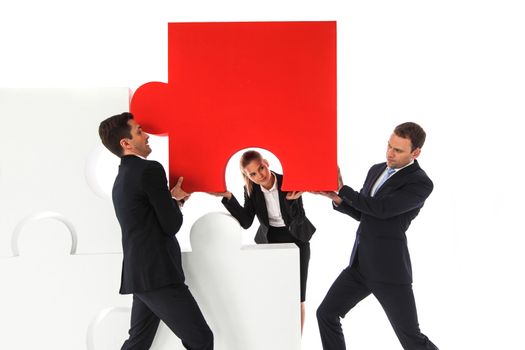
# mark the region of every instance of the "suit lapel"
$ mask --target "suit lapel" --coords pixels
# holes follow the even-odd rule
[[[416,159],[413,164],[402,169],[397,172],[384,182],[384,184],[378,190],[375,195],[376,196],[381,194],[385,191],[390,188],[396,187],[405,180],[406,176],[420,169]]]
[[[378,179],[381,174],[382,174],[386,167],[386,163],[384,163],[380,166],[378,166],[376,171],[369,177],[368,181],[366,181],[364,188],[364,193],[366,193],[369,197],[371,194],[371,192],[374,185]]]
[[[255,202],[256,212],[261,213],[258,216],[260,222],[267,226],[269,226],[268,212],[267,209],[266,202],[264,198],[264,195],[261,190],[260,185],[254,184],[253,185],[255,199]]]

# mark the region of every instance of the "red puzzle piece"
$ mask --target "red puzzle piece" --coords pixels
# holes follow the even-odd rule
[[[239,23],[170,23],[168,29],[168,83],[153,82],[142,85],[134,94],[130,109],[146,132],[169,136],[169,182],[172,187],[179,176],[184,176],[184,189],[189,192],[198,191],[224,191],[226,187],[224,176],[227,163],[233,154],[244,148],[257,147],[269,150],[279,158],[285,175],[283,190],[335,190],[337,185],[336,94],[336,22],[243,22]]]

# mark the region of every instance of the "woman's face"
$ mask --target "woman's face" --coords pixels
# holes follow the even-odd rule
[[[259,160],[255,160],[249,163],[244,169],[245,174],[251,181],[268,189],[272,187],[273,183],[273,176],[268,167],[269,165],[266,159],[259,159]]]

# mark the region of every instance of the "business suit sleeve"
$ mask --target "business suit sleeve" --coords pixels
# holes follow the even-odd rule
[[[343,186],[339,192],[339,195],[346,204],[365,214],[381,219],[387,219],[413,210],[422,207],[426,199],[432,191],[433,187],[431,180],[426,177],[421,176],[415,177],[384,195],[380,197],[371,197],[363,195],[348,186]]]
[[[348,215],[355,219],[355,220],[360,221],[361,219],[361,215],[362,213],[358,210],[349,205],[345,202],[343,201],[340,205],[335,205],[332,201],[333,205],[333,209],[340,212]]]
[[[287,192],[283,192],[284,200],[287,210],[289,218],[291,223],[298,224],[302,224],[305,220],[306,216],[305,211],[303,205],[302,196],[294,200],[290,200],[286,199]]]
[[[234,217],[238,220],[240,224],[244,229],[248,229],[252,225],[255,215],[255,210],[253,206],[251,198],[249,197],[245,187],[244,192],[244,206],[241,206],[233,194],[229,200],[224,197],[221,202],[230,213]]]
[[[144,190],[147,195],[149,201],[154,209],[158,221],[164,234],[171,237],[177,233],[182,225],[183,219],[182,214],[176,202],[171,196],[171,194],[167,186],[167,181],[164,169],[160,163],[152,161],[148,165],[143,174],[142,181],[142,185]]]

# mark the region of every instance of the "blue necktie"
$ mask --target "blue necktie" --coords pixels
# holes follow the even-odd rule
[[[395,169],[387,167],[387,170],[376,188],[372,196],[374,196],[388,178],[394,173],[395,173]]]

